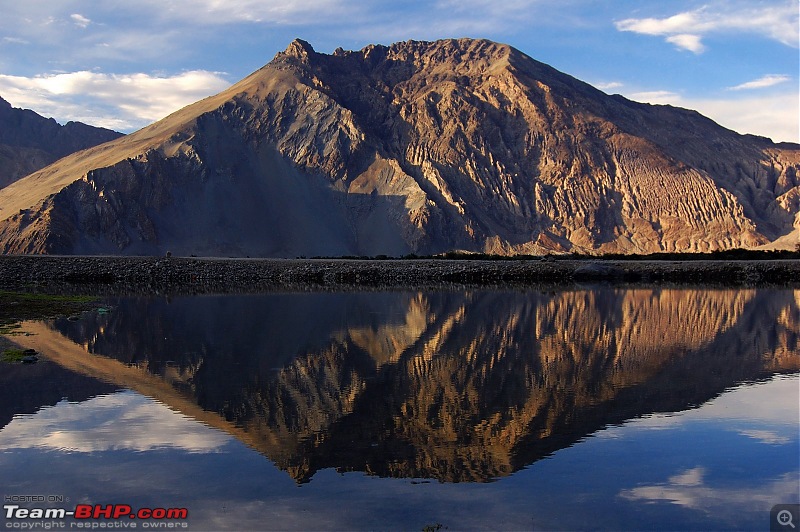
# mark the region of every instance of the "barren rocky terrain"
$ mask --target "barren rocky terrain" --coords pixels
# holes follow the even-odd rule
[[[765,247],[794,248],[800,234],[800,146],[732,132],[691,110],[638,103],[606,94],[508,46],[484,40],[461,39],[432,42],[406,42],[323,55],[298,39],[261,69],[224,92],[201,101],[131,135],[68,157],[0,191],[0,249],[5,253],[163,255],[168,249],[180,255],[273,257],[432,254],[456,249],[498,254],[686,252]]]
[[[723,261],[717,260],[676,261],[668,260],[452,260],[430,259],[404,260],[312,259],[219,259],[209,258],[0,256],[0,289],[35,289],[60,293],[231,293],[281,290],[362,289],[486,286],[504,287],[553,285],[558,286],[593,283],[632,284],[664,284],[706,286],[800,286],[800,260]]]

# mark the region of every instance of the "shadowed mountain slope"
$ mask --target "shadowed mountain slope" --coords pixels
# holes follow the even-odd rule
[[[483,40],[460,39],[431,42],[406,42],[323,55],[298,39],[266,66],[220,94],[201,101],[131,135],[66,158],[0,191],[0,249],[7,253],[48,253],[177,254],[258,256],[424,254],[460,249],[493,253],[705,251],[738,247],[794,247],[800,233],[800,146],[734,133],[693,111],[666,106],[646,105],[607,95],[508,46]]]
[[[67,155],[121,137],[120,133],[106,129],[91,126],[78,122],[69,122],[62,126],[51,118],[45,118],[32,111],[14,108],[0,97],[0,189],[23,177],[44,167]]]

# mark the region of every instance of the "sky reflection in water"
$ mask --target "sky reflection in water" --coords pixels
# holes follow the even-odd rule
[[[129,390],[100,393],[18,414],[0,432],[0,469],[5,493],[63,494],[77,502],[189,507],[192,529],[419,529],[439,522],[451,529],[612,528],[767,528],[770,506],[800,500],[798,301],[792,291],[604,290],[548,293],[315,294],[119,300],[111,314],[86,316],[79,322],[57,322],[30,341],[45,342],[48,333],[73,345],[86,373],[99,372],[87,350],[112,357],[114,384]],[[183,402],[182,397],[218,414],[198,422]],[[60,363],[70,366],[69,353],[62,346]],[[132,377],[130,371],[150,375],[152,382]],[[288,302],[295,314],[280,314]]]

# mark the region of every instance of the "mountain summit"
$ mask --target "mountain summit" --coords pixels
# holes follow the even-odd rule
[[[305,41],[296,40],[264,67],[222,93],[193,104],[133,134],[68,157],[0,191],[0,249],[7,253],[69,253],[240,255],[285,257],[323,255],[430,254],[456,249],[494,253],[703,251],[739,247],[794,247],[800,233],[800,146],[728,131],[692,110],[636,103],[619,96],[611,96],[531,58],[512,47],[484,40],[461,39],[432,42],[406,42],[322,55]]]

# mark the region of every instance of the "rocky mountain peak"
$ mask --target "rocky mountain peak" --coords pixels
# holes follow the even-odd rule
[[[354,69],[373,78],[402,70],[407,74],[426,72],[451,70],[458,73],[481,72],[493,67],[502,67],[508,65],[510,56],[523,54],[509,46],[482,39],[461,38],[435,41],[417,41],[411,40],[386,46],[378,44],[371,44],[360,50],[345,50],[339,47],[330,55],[316,52],[309,43],[297,38],[282,52],[277,54],[273,62],[278,64],[288,62],[296,65],[298,58],[301,64],[310,69],[327,69],[329,74],[348,75]]]
[[[435,41],[417,41],[411,40],[393,44],[389,47],[391,58],[422,58],[424,62],[458,64],[472,61],[489,62],[507,57],[514,49],[508,45],[498,43],[484,39],[462,38],[458,39],[446,39]]]
[[[312,56],[317,55],[311,44],[304,40],[297,38],[290,43],[284,52],[277,54],[280,56],[294,58],[306,61]]]

